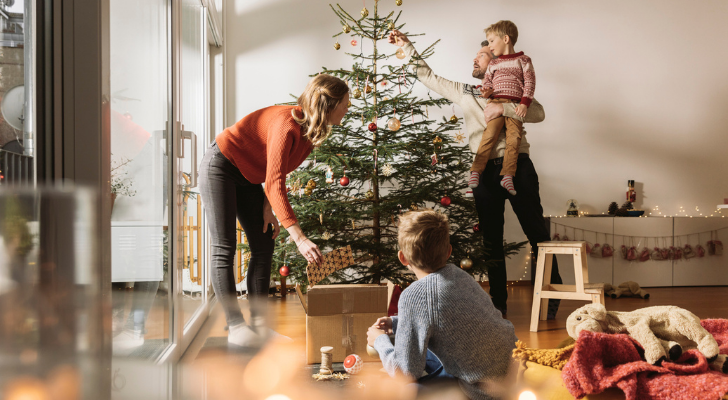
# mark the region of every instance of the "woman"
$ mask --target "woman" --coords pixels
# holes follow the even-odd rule
[[[206,208],[206,217],[211,234],[211,277],[216,296],[223,306],[229,330],[227,342],[242,346],[259,343],[260,339],[275,333],[263,327],[263,315],[269,287],[274,241],[280,230],[276,216],[287,230],[306,260],[318,264],[322,259],[321,251],[301,230],[287,197],[286,175],[298,167],[308,156],[314,148],[322,144],[330,133],[330,125],[339,125],[348,110],[349,88],[345,82],[333,76],[321,74],[312,79],[298,100],[298,106],[272,106],[251,113],[217,136],[203,158],[200,168],[200,191]],[[251,305],[252,325],[246,324],[237,301],[233,271],[236,246],[236,217],[245,232],[250,248],[250,257],[247,275],[247,290]]]

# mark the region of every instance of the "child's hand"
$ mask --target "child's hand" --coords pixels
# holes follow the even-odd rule
[[[526,117],[527,110],[528,108],[527,106],[523,104],[519,104],[516,108],[515,113],[518,116],[524,118]]]
[[[480,88],[481,95],[480,97],[484,98],[488,98],[492,95],[494,91],[493,88],[489,88],[487,89],[483,87]]]
[[[376,322],[371,326],[373,327],[385,331],[385,333],[390,334],[392,333],[392,319],[389,317],[381,317],[383,318],[378,318]]]
[[[374,347],[374,343],[379,336],[384,335],[387,333],[385,331],[374,326],[373,326],[368,329],[367,336],[367,341],[368,345]]]

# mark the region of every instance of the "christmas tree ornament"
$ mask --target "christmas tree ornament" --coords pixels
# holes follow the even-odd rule
[[[396,51],[395,56],[399,59],[403,59],[407,56],[402,48],[400,48]]]
[[[356,355],[357,354],[353,354],[346,357],[343,363],[346,372],[352,375],[356,374],[360,372],[363,366],[363,361],[360,356]]]
[[[306,188],[315,189],[317,185],[315,181],[312,179],[310,179],[307,183]]]
[[[450,118],[449,122],[452,123],[457,123],[458,121],[458,117],[454,115],[453,114]]]
[[[323,225],[323,213],[320,213],[320,224]]]
[[[347,24],[345,24],[344,26],[343,24],[342,31],[345,33],[349,33],[351,31],[351,27]]]
[[[395,25],[393,21],[389,21],[387,25],[387,29],[389,30],[393,30],[395,29]]]
[[[332,237],[330,233],[327,231],[322,234],[322,239],[328,241]]]
[[[357,88],[358,89],[355,89],[353,93],[353,97],[356,99],[360,98],[362,93],[361,94],[361,90]]]
[[[479,223],[476,223],[473,227],[473,232],[478,233],[480,231],[480,227]]]
[[[387,126],[390,131],[397,131],[399,130],[401,126],[401,122],[395,117],[392,118],[387,121]]]
[[[573,199],[569,199],[566,203],[568,208],[567,211],[567,216],[573,217],[578,216],[579,211],[578,210],[579,204],[577,200]]]
[[[344,175],[341,179],[340,177],[340,182],[339,180],[341,186],[348,186],[350,182],[349,178],[345,176]]]
[[[438,162],[437,154],[435,153],[434,152],[431,156],[431,165],[433,166],[437,164]]]
[[[289,276],[290,272],[290,269],[288,265],[282,265],[284,266],[280,267],[279,272],[281,276],[285,277]]]
[[[350,43],[352,47],[353,46],[356,46],[358,43],[356,39],[352,39]]]
[[[458,142],[459,143],[463,143],[465,138],[463,134],[459,131],[458,132],[455,136],[455,138]]]
[[[375,132],[377,129],[377,124],[373,122],[368,125],[368,130],[372,132]]]
[[[370,94],[372,91],[373,90],[371,86],[367,85],[366,85],[365,89],[365,93],[368,94]]]
[[[382,172],[386,177],[390,176],[395,172],[394,169],[391,164],[387,163],[388,164],[385,164],[382,170]]]
[[[395,4],[398,6],[401,6],[403,2],[403,0],[395,0]]]
[[[463,258],[460,263],[460,267],[463,269],[468,269],[472,267],[473,265],[473,261],[469,258]]]
[[[419,209],[418,205],[417,205],[413,203],[412,203],[409,208],[412,211],[417,211]]]
[[[312,189],[308,187],[304,189],[304,193],[306,196],[310,196],[312,195],[313,189]]]
[[[388,82],[385,80],[384,79],[381,83],[382,86],[387,86]]]
[[[348,108],[352,106],[352,104],[350,100],[349,99],[347,106]]]
[[[373,190],[369,189],[366,193],[365,195],[366,199],[370,200],[374,198],[374,194]]]
[[[388,101],[391,99],[387,96],[386,95],[383,99],[383,101]]]
[[[340,45],[338,42],[338,41],[334,44],[334,48],[337,50],[339,50],[341,46]]]
[[[440,201],[441,205],[445,207],[448,207],[451,203],[451,198],[447,196],[443,196]]]
[[[614,215],[619,207],[617,203],[612,201],[608,207],[608,214],[613,215]]]
[[[330,184],[334,182],[332,167],[328,166],[325,176],[326,176],[326,183],[328,183]]]
[[[438,136],[436,136],[433,140],[433,144],[441,144],[443,139]]]
[[[369,12],[366,8],[365,6],[361,11],[361,15],[363,19],[364,18],[368,17],[369,13]]]

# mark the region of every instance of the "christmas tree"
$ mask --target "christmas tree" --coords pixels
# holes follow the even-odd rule
[[[357,40],[370,40],[374,46],[372,54],[348,53],[354,62],[351,68],[323,69],[319,72],[336,76],[350,83],[351,105],[340,126],[334,126],[331,135],[323,145],[313,151],[306,163],[288,177],[289,199],[302,229],[324,252],[350,245],[357,264],[331,275],[329,281],[353,283],[378,283],[383,279],[404,285],[415,278],[397,259],[397,215],[421,208],[432,208],[449,216],[453,251],[450,262],[462,266],[473,275],[487,275],[486,250],[477,225],[477,215],[473,200],[466,198],[467,183],[465,179],[472,157],[460,132],[461,123],[455,115],[438,121],[429,118],[429,108],[448,106],[451,102],[442,98],[418,98],[411,93],[417,79],[412,67],[386,64],[393,57],[404,59],[402,49],[393,54],[385,52],[395,48],[386,43],[389,31],[405,27],[399,20],[402,13],[392,11],[381,17],[377,0],[371,14],[365,7],[357,18],[338,5],[330,7],[341,22],[342,31],[332,37],[350,33],[353,47]],[[291,280],[307,285],[306,262],[283,229],[274,257],[273,277],[280,278],[280,268],[286,264]],[[527,242],[506,244],[506,255],[514,254]],[[435,42],[418,56],[425,59],[433,55]],[[337,52],[341,47],[337,40],[333,47]],[[390,0],[399,6],[402,0]],[[420,36],[407,33],[408,37]]]

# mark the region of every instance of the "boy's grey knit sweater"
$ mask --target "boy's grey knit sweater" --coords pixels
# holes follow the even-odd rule
[[[396,345],[392,344],[387,335],[381,335],[376,340],[374,346],[379,353],[385,369],[391,375],[402,373],[416,379],[423,374],[428,348],[440,359],[446,372],[458,378],[462,388],[471,399],[491,399],[479,386],[478,382],[494,379],[499,380],[507,374],[511,361],[512,351],[517,340],[512,323],[502,318],[501,314],[493,305],[489,296],[470,275],[453,265],[449,264],[439,270],[411,284],[400,296],[398,317],[392,317]]]

